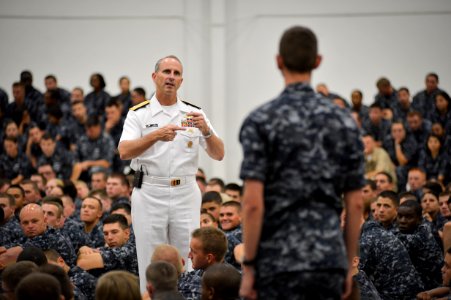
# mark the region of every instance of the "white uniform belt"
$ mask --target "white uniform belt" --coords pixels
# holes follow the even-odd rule
[[[195,176],[189,176],[169,177],[160,177],[147,175],[143,175],[143,182],[150,184],[164,185],[167,186],[177,186],[186,184],[195,181]]]

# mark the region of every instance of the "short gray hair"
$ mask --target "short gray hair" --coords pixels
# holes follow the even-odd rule
[[[158,72],[161,62],[165,59],[169,58],[177,60],[182,66],[182,64],[180,60],[177,56],[173,55],[169,55],[167,56],[166,56],[162,58],[161,58],[156,62],[155,67],[155,72]]]

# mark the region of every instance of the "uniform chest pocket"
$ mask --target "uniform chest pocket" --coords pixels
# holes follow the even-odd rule
[[[177,134],[175,141],[178,145],[178,147],[182,150],[186,152],[194,152],[198,151],[199,141],[199,137],[195,132],[185,131],[178,131]]]

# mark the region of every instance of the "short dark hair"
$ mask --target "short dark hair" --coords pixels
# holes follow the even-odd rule
[[[393,176],[389,173],[385,171],[381,171],[376,174],[377,175],[381,174],[385,176],[386,176],[389,182],[389,183],[393,183]]]
[[[238,191],[241,196],[242,194],[242,186],[238,185],[240,184],[234,183],[230,183],[226,185],[225,184],[224,190],[229,190]]]
[[[73,299],[74,295],[72,284],[67,274],[62,267],[55,265],[51,264],[47,264],[39,267],[39,272],[50,275],[56,279],[57,279],[60,285],[61,289],[61,293],[65,298],[66,299]]]
[[[115,204],[111,207],[110,211],[113,212],[117,210],[122,209],[126,211],[127,213],[127,214],[131,215],[131,205],[127,203],[123,202],[118,202],[120,203]]]
[[[288,70],[304,73],[309,72],[315,68],[318,54],[318,45],[316,35],[309,28],[301,26],[295,26],[286,30],[282,36],[279,45],[279,54],[282,59],[285,66]]]
[[[420,219],[421,219],[422,215],[422,210],[421,205],[417,202],[419,201],[413,200],[407,200],[398,206],[401,207],[406,207],[413,208],[416,216]]]
[[[222,204],[222,199],[221,194],[215,191],[209,191],[204,194],[202,198],[202,204],[212,202],[218,203],[216,204],[220,205]]]
[[[6,193],[0,193],[0,198],[4,198],[8,199],[9,206],[15,206],[16,204],[15,198],[11,195]]]
[[[15,291],[15,295],[17,300],[26,300],[30,299],[39,300],[59,300],[62,294],[62,290],[61,285],[55,277],[51,275],[38,272],[33,273],[28,275],[20,281]],[[71,299],[70,297],[65,299]]]
[[[14,291],[17,286],[22,279],[29,274],[38,270],[38,266],[34,262],[30,261],[21,261],[14,264],[7,266],[4,270],[1,275],[2,280],[9,290]]]
[[[50,75],[45,76],[44,80],[52,79],[53,80],[56,82],[57,80],[55,75],[51,74],[48,74]]]
[[[379,103],[375,102],[371,104],[369,108],[371,109],[375,109],[374,108],[382,110],[382,107]]]
[[[377,191],[377,186],[375,181],[370,179],[366,179],[365,182],[365,187],[366,185],[370,186],[371,190],[375,191],[376,189]]]
[[[407,192],[403,192],[398,195],[399,199],[405,198],[409,200],[413,200],[418,202],[418,200],[417,196],[413,193],[409,191],[405,191]]]
[[[33,247],[27,247],[23,249],[23,250],[18,256],[16,262],[23,261],[30,261],[34,263],[38,266],[41,266],[48,263],[47,258],[41,248]]]
[[[95,126],[101,126],[101,122],[99,117],[96,115],[93,115],[89,116],[86,122],[85,127],[88,128]]]
[[[236,201],[230,200],[232,201],[229,201],[222,203],[221,207],[234,207],[236,208],[238,213],[242,212],[241,211],[241,203]]]
[[[396,192],[386,190],[388,191],[383,191],[379,194],[377,198],[387,198],[391,200],[396,207],[400,206],[399,205],[399,198]]]
[[[177,290],[178,273],[176,269],[173,265],[168,262],[164,261],[158,261],[150,263],[146,270],[146,280],[151,283],[154,288],[157,292],[164,291],[168,291]]]
[[[241,279],[241,275],[235,268],[230,265],[219,263],[217,263],[207,268],[207,269],[202,277],[202,282],[204,286],[208,288],[210,287],[214,289],[214,299],[218,299],[229,300],[239,299],[239,292]]]
[[[118,108],[120,109],[122,108],[122,104],[116,99],[111,99],[106,103],[106,107],[113,107],[113,106]]]
[[[402,88],[401,86],[398,90],[398,92],[403,91],[408,92],[406,93],[410,94],[410,92],[408,88],[404,86]]]
[[[146,93],[144,89],[145,88],[140,87],[137,87],[132,90],[143,97],[147,96],[146,95]]]
[[[429,77],[433,77],[435,78],[437,82],[439,82],[439,78],[438,74],[434,73],[435,72],[431,72],[427,74],[426,77],[426,78]]]
[[[382,77],[378,79],[376,83],[376,86],[379,88],[386,86],[390,86],[391,84],[388,78],[384,77]]]
[[[127,220],[123,215],[119,214],[111,214],[103,220],[103,224],[110,224],[119,223],[119,225],[122,229],[126,230],[125,229],[129,228]]]

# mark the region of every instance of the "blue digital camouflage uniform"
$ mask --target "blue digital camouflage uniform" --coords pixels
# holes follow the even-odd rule
[[[111,248],[107,247],[103,247],[99,249],[103,260],[104,266],[105,271],[116,270],[125,270],[134,274],[138,276],[138,264],[137,259],[136,248],[135,244],[128,241],[124,246]]]
[[[0,178],[4,178],[13,179],[20,175],[24,176],[24,178],[28,178],[30,174],[31,170],[31,164],[27,157],[24,153],[20,153],[19,149],[19,154],[14,158],[10,157],[5,153],[0,156]]]
[[[442,282],[442,278],[441,269],[443,265],[443,254],[432,233],[430,227],[424,223],[418,226],[414,232],[410,234],[405,234],[396,229],[395,234],[404,245],[409,254],[411,260],[415,268],[418,272],[424,284],[425,290],[429,290],[440,286]]]
[[[338,214],[341,208],[341,196],[343,192],[359,189],[364,186],[364,158],[360,132],[350,114],[314,92],[310,85],[302,83],[288,85],[279,97],[252,112],[243,123],[240,134],[240,140],[244,153],[240,176],[242,180],[255,179],[264,183],[264,199],[265,211],[263,219],[262,233],[258,250],[256,269],[256,280],[257,284],[265,277],[275,278],[281,273],[287,272],[298,273],[334,269],[343,279],[347,266],[346,253],[342,234],[339,228]],[[262,286],[259,290],[259,298],[265,298],[261,291]],[[333,279],[325,277],[325,283]]]
[[[419,158],[418,167],[422,168],[426,173],[428,180],[433,179],[438,180],[438,176],[445,176],[451,172],[449,165],[450,159],[448,155],[445,151],[441,152],[436,158],[433,158],[429,151],[424,150],[420,152]]]
[[[77,266],[75,266],[69,270],[68,275],[72,283],[81,290],[81,292],[85,295],[88,300],[94,300],[95,298],[95,289],[97,281],[97,278],[84,270]]]
[[[29,238],[23,243],[22,248],[30,247],[34,246],[35,247],[40,248],[44,251],[46,250],[53,249],[57,251],[68,265],[71,267],[75,265],[76,258],[76,254],[72,245],[69,240],[60,233],[58,229],[48,228],[42,235],[31,238]]]
[[[80,137],[77,143],[77,150],[76,159],[81,162],[88,160],[107,160],[111,165],[114,154],[115,148],[114,142],[110,136],[106,133],[102,133],[98,139],[92,140],[88,138],[86,134]],[[94,172],[103,169],[100,167],[92,167],[89,172]]]
[[[372,221],[367,221],[363,226],[360,241],[360,263],[359,268],[365,272],[378,291],[381,299],[410,299],[415,299],[417,293],[425,289],[423,284],[409,257],[408,253],[402,242],[391,232],[384,229],[378,222]]]
[[[204,271],[203,269],[198,269],[188,272],[182,273],[178,281],[178,290],[183,296],[186,300],[201,300],[201,284],[202,278]]]
[[[55,172],[57,177],[61,179],[69,179],[72,173],[72,169],[74,158],[72,152],[68,151],[61,145],[57,145],[53,154],[51,157],[48,157],[43,154],[38,158],[37,163],[38,166],[45,164],[50,164]]]
[[[88,239],[87,235],[83,230],[80,224],[80,223],[77,222],[71,219],[66,219],[63,226],[60,230],[60,231],[64,236],[68,237],[73,246],[76,253],[78,253],[79,248],[83,246],[88,245],[90,241]]]
[[[417,152],[418,145],[412,135],[406,133],[406,137],[401,143],[401,148],[404,155],[408,161],[407,165],[401,166],[398,161],[396,155],[395,143],[393,137],[389,136],[384,140],[383,145],[384,149],[386,150],[396,167],[396,174],[398,181],[398,191],[405,191],[405,187],[407,180],[408,171],[412,166],[416,165],[418,157]]]
[[[232,230],[228,231],[223,231],[226,236],[227,240],[227,251],[224,258],[225,262],[235,267],[236,269],[241,270],[241,266],[235,259],[234,254],[234,250],[237,245],[242,243],[242,229],[240,224],[239,226]]]
[[[4,247],[8,248],[18,245],[16,244],[20,244],[24,241],[25,237],[19,223],[18,219],[14,216],[11,217],[6,223],[1,226],[0,227],[0,246],[4,246]]]
[[[77,286],[72,287],[75,289],[73,290],[74,296],[74,300],[86,300],[88,299],[81,289]]]
[[[387,120],[383,119],[381,120],[379,124],[375,124],[371,122],[372,121],[368,118],[362,121],[362,128],[365,133],[370,135],[373,136],[376,141],[383,142],[387,135],[391,134],[390,133],[391,122]]]
[[[101,116],[103,115],[105,110],[105,106],[109,101],[111,97],[108,93],[103,90],[101,90],[97,92],[93,91],[86,95],[85,99],[84,100],[88,115],[94,115]]]
[[[413,97],[412,101],[412,105],[413,109],[422,113],[423,118],[428,119],[430,119],[435,108],[435,98],[436,94],[443,90],[437,89],[429,93],[425,90],[419,92]]]
[[[364,271],[360,270],[355,276],[354,274],[354,280],[359,284],[360,294],[360,299],[365,300],[381,300],[381,297],[380,297],[378,292],[374,285],[371,281],[367,276]]]
[[[86,246],[88,246],[92,248],[97,248],[102,247],[106,244],[105,243],[103,232],[103,224],[99,221],[94,227],[90,233],[85,232],[84,229],[84,224],[81,224],[80,227],[85,235],[86,241]]]

